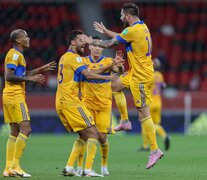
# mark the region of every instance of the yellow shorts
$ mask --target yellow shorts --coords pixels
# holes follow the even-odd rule
[[[107,133],[109,134],[113,133],[112,130],[112,119],[111,108],[107,109],[99,110],[95,110],[87,108],[93,117],[94,120],[97,128],[98,128],[99,132],[103,133]]]
[[[129,74],[125,75],[121,75],[120,78],[120,79],[122,83],[126,88],[130,88],[131,92],[132,93],[134,102],[136,107],[144,107],[149,106],[152,101],[152,97],[151,93],[152,91],[153,80],[149,80],[149,82],[141,83],[135,80],[132,80],[131,75]]]
[[[151,104],[150,105],[150,112],[152,119],[155,124],[160,124],[161,122],[161,110],[162,106],[161,102],[161,98],[153,98],[153,100]]]
[[[95,124],[93,118],[90,113],[85,106],[81,103],[75,106],[72,106],[62,105],[62,109],[58,109],[56,110],[58,114],[58,115],[66,129],[70,132],[73,131],[75,132],[83,130],[89,127],[90,127]]]
[[[30,120],[30,117],[28,109],[26,102],[21,102],[23,103],[7,104],[3,104],[4,121],[6,123],[19,123],[25,120]]]

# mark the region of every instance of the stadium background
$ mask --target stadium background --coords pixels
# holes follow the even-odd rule
[[[182,133],[186,132],[187,126],[203,113],[207,112],[207,97],[206,93],[207,87],[207,20],[207,2],[198,0],[192,1],[175,0],[173,1],[157,0],[151,1],[145,0],[135,1],[139,6],[140,10],[140,18],[148,25],[151,32],[153,43],[153,57],[158,57],[161,61],[163,65],[162,69],[167,86],[163,93],[163,104],[162,123],[168,132],[177,132]],[[0,75],[0,88],[3,89],[4,58],[11,45],[9,41],[9,35],[11,31],[17,28],[25,29],[28,33],[31,39],[31,47],[24,52],[27,62],[28,68],[32,69],[52,60],[58,61],[60,57],[67,49],[65,38],[68,31],[75,29],[82,29],[89,35],[101,35],[95,32],[92,25],[94,21],[101,21],[110,29],[120,33],[123,28],[120,19],[120,8],[123,2],[130,2],[115,0],[111,1],[107,0],[89,0],[85,1],[77,0],[47,0],[43,1],[35,0],[16,0],[12,1],[6,0],[0,0]],[[47,81],[44,85],[29,83],[27,85],[27,100],[31,116],[33,133],[61,133],[65,131],[56,114],[55,109],[56,72],[46,73]],[[130,119],[133,124],[133,129],[132,133],[136,133],[140,132],[140,127],[137,121],[137,114],[129,91],[125,91],[127,100]],[[109,56],[114,56],[115,50],[120,49],[125,50],[121,45],[111,50],[104,50],[105,54]],[[3,120],[2,103],[0,103],[0,124],[3,124]],[[113,102],[113,112],[118,120],[119,114]],[[86,50],[86,54],[90,51]],[[125,65],[127,70],[127,62]]]

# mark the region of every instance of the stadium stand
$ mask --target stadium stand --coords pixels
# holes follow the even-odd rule
[[[159,57],[163,65],[163,69],[165,78],[169,86],[182,90],[189,90],[189,83],[192,79],[193,75],[197,74],[201,80],[197,90],[205,90],[205,82],[207,78],[206,72],[207,58],[206,48],[207,38],[207,25],[206,21],[207,17],[207,2],[203,1],[193,1],[151,2],[139,2],[141,19],[145,21],[151,31],[153,43],[153,57]],[[0,73],[3,74],[3,61],[6,53],[10,47],[9,38],[9,33],[16,28],[22,28],[28,31],[31,38],[31,48],[25,54],[28,60],[28,67],[32,68],[40,65],[53,59],[58,60],[61,55],[66,51],[67,47],[65,43],[65,34],[74,28],[83,29],[82,25],[81,18],[78,12],[78,6],[76,1],[64,1],[60,2],[56,1],[48,4],[48,1],[44,2],[8,1],[2,1],[0,4],[0,23],[1,21],[0,32],[2,35],[0,41],[0,47],[1,51],[0,56]],[[120,18],[120,8],[124,1],[109,1],[101,1],[103,14],[109,28],[119,33],[123,28]],[[54,85],[46,89],[44,85],[35,85],[28,83],[27,87],[29,91],[40,91],[48,89],[54,89]],[[48,73],[48,77],[51,78],[49,85],[54,81],[54,74]],[[114,49],[125,49],[119,46]]]
[[[82,22],[81,24],[77,8],[77,4],[75,1],[65,2],[60,3],[56,2],[49,3],[48,1],[42,2],[4,1],[0,3],[0,20],[1,24],[0,29],[0,33],[4,36],[1,36],[0,41],[0,50],[1,48],[0,57],[1,61],[0,62],[1,67],[0,70],[1,75],[3,75],[4,66],[3,68],[4,58],[6,53],[10,49],[11,45],[9,41],[9,35],[11,31],[17,28],[25,29],[28,33],[31,39],[30,49],[24,53],[27,60],[28,68],[32,69],[52,60],[58,60],[62,54],[66,51],[68,46],[65,43],[65,37],[68,31],[75,29],[82,29]],[[46,84],[43,85],[27,83],[27,91],[44,91],[54,89],[52,85],[51,88],[46,88]],[[52,76],[52,79],[57,72],[53,72],[53,74],[49,73],[47,74],[48,82]]]

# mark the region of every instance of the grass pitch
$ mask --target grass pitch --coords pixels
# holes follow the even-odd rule
[[[207,165],[207,148],[206,137],[200,137],[177,135],[171,135],[171,147],[169,151],[165,152],[165,156],[150,170],[145,169],[149,154],[146,152],[138,152],[137,150],[141,144],[141,139],[140,135],[124,135],[122,136],[114,135],[109,137],[110,146],[109,165],[108,163],[110,176],[103,178],[111,180],[189,180],[207,180],[207,173],[206,169]],[[67,134],[65,135],[32,135],[30,137],[21,162],[22,167],[26,172],[31,173],[32,177],[31,179],[55,180],[68,179],[81,179],[85,177],[63,177],[61,173],[67,161],[74,140],[77,136],[75,135]],[[5,137],[0,137],[0,169],[2,174],[5,162],[5,149],[7,138]],[[100,154],[98,150],[94,165],[94,170],[100,173]],[[159,145],[163,150],[163,145],[161,139],[158,138]],[[0,180],[4,177],[0,176]],[[93,178],[94,180],[101,178]],[[20,179],[18,178],[10,178],[13,179]]]

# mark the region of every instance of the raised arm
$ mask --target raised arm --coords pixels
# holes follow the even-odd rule
[[[102,22],[101,23],[95,22],[93,23],[95,24],[93,24],[96,31],[98,31],[100,33],[112,38],[115,38],[119,33],[114,32],[108,29],[104,26]]]

